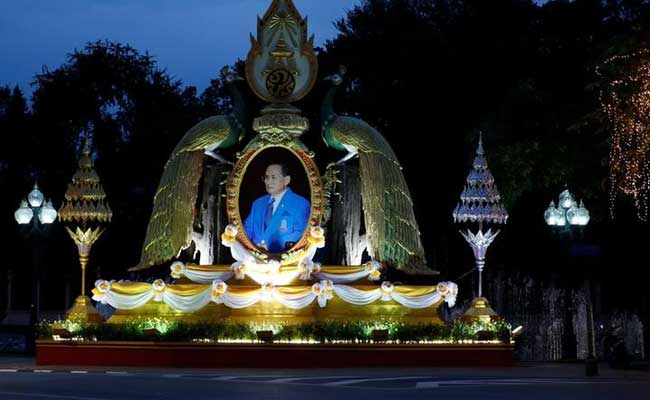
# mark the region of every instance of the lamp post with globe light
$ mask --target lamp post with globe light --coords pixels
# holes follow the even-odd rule
[[[578,203],[571,192],[567,188],[560,193],[557,205],[552,201],[544,214],[544,218],[548,226],[558,230],[563,234],[567,234],[573,238],[573,229],[579,229],[580,234],[590,220],[590,214],[582,200]],[[588,270],[584,282],[584,288],[586,300],[586,321],[587,343],[586,360],[585,358],[586,375],[591,376],[598,375],[598,367],[595,355],[595,339],[593,315],[593,305],[591,293],[591,281]]]
[[[57,218],[57,211],[53,206],[51,200],[47,201],[35,182],[33,189],[27,196],[27,200],[22,200],[19,207],[14,214],[15,219],[22,231],[32,242],[31,250],[32,254],[32,295],[30,311],[30,325],[33,326],[37,321],[40,310],[40,268],[39,251],[41,244],[39,240],[44,232]]]
[[[586,209],[582,200],[578,204],[575,200],[573,196],[568,189],[566,189],[560,193],[557,208],[552,200],[548,208],[543,215],[547,225],[563,228],[563,231],[571,233],[571,227],[583,227],[587,225],[590,219],[589,211]]]

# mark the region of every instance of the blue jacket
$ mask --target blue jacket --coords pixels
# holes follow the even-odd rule
[[[269,224],[268,228],[264,231],[264,218],[271,195],[266,195],[259,198],[254,201],[250,212],[244,223],[244,229],[249,239],[257,246],[264,241],[270,253],[280,253],[286,251],[286,242],[297,242],[302,236],[308,222],[311,210],[310,202],[301,196],[297,195],[288,187],[275,211]]]

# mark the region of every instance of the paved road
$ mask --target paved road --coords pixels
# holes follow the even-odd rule
[[[101,368],[37,367],[25,360],[9,361],[0,359],[0,399],[52,399],[67,400],[150,399],[298,399],[302,400],[389,399],[542,399],[648,399],[650,391],[650,373],[641,371],[625,371],[611,370],[601,367],[601,377],[585,378],[583,366],[568,364],[528,364],[513,368],[489,369],[379,369],[299,370],[206,370]]]

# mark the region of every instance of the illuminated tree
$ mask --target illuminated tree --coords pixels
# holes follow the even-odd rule
[[[598,69],[598,74],[606,80],[600,95],[601,106],[609,124],[610,138],[609,172],[611,181],[610,192],[610,213],[613,218],[615,204],[618,192],[633,198],[639,220],[648,221],[648,197],[650,190],[650,53],[646,49],[630,54],[614,56],[605,61]]]

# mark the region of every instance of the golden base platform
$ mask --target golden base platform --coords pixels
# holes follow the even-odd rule
[[[91,299],[86,296],[78,296],[75,300],[73,305],[65,314],[65,318],[69,320],[70,319],[83,321],[90,322],[102,322],[103,318],[102,317],[97,310],[93,305]]]
[[[477,297],[472,300],[472,302],[470,306],[461,319],[467,322],[481,322],[488,323],[502,318],[491,308],[488,300],[483,297]]]

